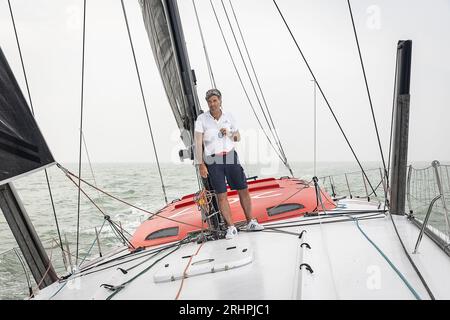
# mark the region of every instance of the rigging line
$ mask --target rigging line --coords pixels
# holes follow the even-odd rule
[[[163,251],[165,251],[162,249],[158,249],[160,250],[156,250],[153,254],[149,255],[148,256],[150,257],[144,256],[140,256],[143,257],[148,257],[144,260],[139,262],[132,266],[125,269],[128,272],[140,266],[146,262],[150,260],[156,256]],[[186,242],[182,240],[183,241],[178,242],[182,244],[186,243]],[[128,260],[129,263],[132,260]],[[184,240],[186,240],[185,238]],[[123,262],[122,263],[123,265]]]
[[[28,96],[33,117],[35,116],[35,114],[32,100],[29,85],[26,71],[23,58],[19,39],[16,27],[14,16],[11,5],[10,0],[8,0],[8,4],[11,18],[15,34],[15,37],[19,53],[22,69],[25,81]],[[61,236],[55,207],[52,193],[50,183],[48,176],[47,169],[44,169],[46,180],[48,186],[51,203],[53,211],[58,234],[61,245],[61,250],[64,250],[62,246]]]
[[[44,171],[46,178],[48,188],[51,201],[52,208],[54,216],[59,240],[60,244],[60,248],[63,252],[64,251],[61,234],[59,226],[59,224],[56,213],[56,210],[53,198],[52,192],[48,175],[46,168]]]
[[[48,266],[47,266],[46,270],[41,279],[37,284],[36,290],[32,290],[32,292],[28,298],[30,299],[35,296],[36,292],[44,281],[48,273],[52,267],[52,263],[53,247],[53,242],[52,244],[50,254],[48,262]]]
[[[81,176],[81,170],[82,166],[81,162],[82,152],[82,143],[83,121],[84,97],[84,91],[85,57],[85,48],[86,36],[85,38],[86,30],[86,0],[83,0],[83,21],[82,44],[82,51],[81,90],[80,120],[79,152],[78,174],[79,178],[78,184],[79,190],[78,189],[77,209],[77,235],[76,254],[76,258],[75,265],[78,265],[79,251],[79,237],[80,229],[79,231],[80,223],[80,210],[81,190],[81,186],[80,182]]]
[[[117,223],[113,221],[111,223],[111,228],[112,228],[122,236],[123,236],[123,239],[128,239],[125,237],[125,233],[126,233],[131,237],[133,236],[120,225]],[[129,241],[125,241],[128,242],[130,245],[130,242]]]
[[[227,42],[222,28],[219,20],[214,6],[211,0],[210,1],[210,3],[213,11],[223,39],[227,49],[229,56],[234,67],[236,73],[240,82],[242,88],[246,96],[248,101],[257,121],[263,132],[269,143],[272,147],[276,154],[285,165],[286,167],[286,164],[284,160],[275,147],[265,131],[259,118],[255,110],[248,94],[247,90],[246,90],[241,77],[234,60]]]
[[[33,291],[29,275],[28,274],[27,270],[25,266],[25,264],[22,258],[16,248],[11,249],[13,250],[19,261],[21,265],[25,275],[27,281],[27,285],[29,290],[29,296],[31,297],[33,293]]]
[[[97,241],[97,237],[96,237],[90,247],[83,259],[80,263],[78,267],[80,270],[81,268],[81,266],[89,255],[90,255],[92,249]],[[103,228],[106,222],[106,220],[105,218],[98,233],[98,237],[100,235]]]
[[[146,257],[149,255],[154,254],[149,258],[142,262],[143,263],[147,261],[151,258],[155,256],[159,253],[165,250],[165,249],[174,247],[180,243],[176,243],[176,244],[162,248],[158,249],[157,251],[153,251],[148,254],[144,256],[136,257],[132,259],[115,264],[104,268],[98,269],[94,271],[82,273],[81,272],[92,269],[98,266],[101,266],[102,264],[91,266],[83,270],[79,273],[75,275],[71,275],[69,279],[65,279],[64,283],[53,295],[49,297],[49,301],[50,300],[56,296],[70,281],[72,281],[77,278],[91,274],[103,271],[120,265],[126,263],[142,258]],[[110,260],[106,262],[111,262],[115,260],[119,260],[121,257]]]
[[[247,64],[243,56],[241,48],[238,41],[233,27],[229,17],[228,12],[224,4],[223,0],[221,0],[221,2],[227,21],[237,48],[242,62],[247,75],[260,108],[271,133],[280,152],[280,153],[286,161],[286,157],[284,153],[280,147],[279,142],[276,137],[273,131],[265,112],[258,94],[256,89],[252,78],[248,69]]]
[[[288,197],[284,199],[273,207],[267,208],[268,211],[273,210],[280,206],[280,205],[284,203],[288,200],[292,198],[294,196],[299,193],[303,190],[310,187],[308,182],[308,185],[301,188],[300,188]]]
[[[108,196],[115,200],[134,208],[140,211],[150,214],[150,215],[149,219],[155,217],[157,217],[172,221],[178,223],[198,228],[202,228],[199,226],[187,223],[159,215],[162,211],[155,213],[149,211],[132,204],[117,197],[116,197],[109,193],[101,189],[96,187],[88,182],[82,179],[80,181],[93,188]],[[58,168],[59,168],[67,175],[74,176],[72,177],[78,178],[77,176],[59,164],[57,164]]]
[[[195,0],[192,0],[192,2],[196,18],[197,23],[201,38],[203,46],[205,56],[207,63],[208,72],[210,79],[212,88],[216,88],[216,84],[212,68],[207,49],[206,44],[201,26],[197,10],[195,3]]]
[[[149,266],[135,276],[134,277],[118,286],[114,292],[106,298],[106,300],[110,300],[118,293],[126,287],[124,286],[130,283],[145,273],[152,268],[152,267],[165,258],[170,255],[177,251],[177,250],[181,248],[181,244],[173,250],[166,254],[164,256],[157,260]]]
[[[203,246],[205,242],[202,242],[195,253],[192,255],[191,255],[189,260],[183,272],[183,277],[182,275],[181,283],[179,289],[175,298],[175,300],[179,300],[180,295],[183,288],[185,278],[189,277],[186,274],[186,273],[188,269],[191,264],[193,257],[198,255],[199,252]]]
[[[271,225],[265,225],[265,229],[261,231],[263,232],[284,233],[298,236],[301,234],[297,233],[291,232],[281,229],[284,228],[289,228],[293,227],[304,226],[299,224],[295,225],[282,225],[274,224],[273,226]],[[369,215],[363,216],[365,217],[360,218],[360,220],[369,220],[377,218],[381,218],[380,213],[376,213],[376,214]],[[334,213],[333,215],[322,217],[315,219],[316,220],[321,219],[323,220],[332,218],[333,219],[337,217],[346,217],[346,218],[350,215],[340,215],[334,216]],[[346,219],[341,219],[339,220],[322,222],[322,224],[334,223],[339,222],[347,222],[350,220]],[[320,224],[320,222],[316,222],[316,223],[309,224],[305,224],[305,225],[309,225]],[[310,219],[308,221],[312,220],[314,219]],[[240,230],[244,232],[246,231],[242,230]]]
[[[98,185],[95,177],[91,161],[87,146],[85,139],[84,133],[82,132],[81,131],[82,137],[82,138],[84,146],[88,161],[91,173],[94,183],[96,186]],[[99,197],[100,199],[100,195],[99,193]]]
[[[330,210],[328,215],[322,214],[317,214],[317,216],[309,217],[304,215],[297,218],[302,220],[289,221],[283,222],[276,222],[269,224],[264,225],[265,228],[270,228],[272,227],[277,228],[288,227],[294,223],[307,223],[311,221],[315,221],[320,219],[323,220],[335,219],[337,221],[349,221],[347,220],[338,220],[335,218],[345,218],[351,215],[360,215],[364,217],[372,217],[382,215],[386,216],[386,211],[382,210],[369,210],[362,212],[355,211],[343,212],[335,212],[334,210]]]
[[[19,40],[18,35],[16,28],[15,21],[11,5],[10,0],[8,0],[8,4],[11,17],[14,30],[15,34],[16,41],[19,53],[22,68],[26,85],[28,96],[30,103],[31,110],[34,116],[34,110],[30,92],[29,87],[27,75],[25,71],[25,68]]]
[[[282,153],[287,160],[287,158],[283,148],[281,144],[281,140],[278,135],[278,133],[269,109],[266,99],[264,94],[258,77],[254,66],[244,37],[236,14],[231,0],[229,0],[229,2],[236,24],[246,52],[249,60],[250,64],[252,70],[263,101],[267,111],[271,124],[273,128],[280,147]]]
[[[86,142],[84,133],[82,133],[83,142],[85,149],[88,161],[90,168],[91,173],[94,181],[94,185],[97,187],[98,184],[97,183],[94,173],[88,150]],[[130,236],[132,236],[129,232],[122,228],[121,229],[122,231],[126,233]],[[101,198],[101,194],[97,189],[97,191],[99,198]],[[112,221],[110,221],[114,224],[118,227],[119,227],[116,222]]]
[[[273,4],[274,3],[280,15],[294,42],[304,61],[320,92],[326,104],[338,126],[352,153],[363,173],[365,175],[370,187],[376,197],[376,193],[373,187],[368,178],[366,173],[361,164],[355,152],[346,135],[331,106],[323,91],[312,70],[298,43],[282,13],[276,1],[277,0],[273,0]]]
[[[380,186],[382,184],[383,180],[381,180],[375,188],[376,191]],[[366,196],[370,197],[373,193],[372,191],[371,193]]]
[[[359,224],[359,219],[353,217],[349,217],[354,221],[355,221],[358,229],[369,242],[380,254],[388,263],[391,267],[397,274],[408,288],[417,300],[421,300],[421,298],[415,290],[409,283],[401,272],[397,269],[393,263],[385,254],[368,236],[362,229]],[[407,254],[408,258],[410,259],[409,254]],[[412,261],[410,260],[412,264],[414,265]],[[391,218],[392,220],[392,214],[391,216],[390,214]],[[402,240],[399,237],[400,241]],[[395,228],[395,223],[394,226]]]
[[[132,234],[131,234],[122,226],[120,220],[119,222],[120,224],[117,223],[113,221],[111,222],[124,233],[126,233],[130,236],[132,236]]]
[[[147,120],[154,152],[155,156],[160,177],[162,190],[164,195],[165,202],[168,203],[166,191],[160,166],[159,160],[155,143],[149,116],[148,110],[144,93],[138,65],[136,57],[133,43],[131,35],[127,16],[123,0],[121,0],[122,9],[125,21],[131,48],[135,66],[139,84],[142,98]]]
[[[131,236],[131,234],[129,233],[124,229],[120,227],[120,229],[117,224],[118,223],[116,223],[110,219],[107,219],[113,232],[113,233],[117,233],[122,240],[124,245],[128,244],[132,249],[136,249],[135,248],[125,235],[124,232]]]
[[[152,249],[146,249],[142,251],[137,252],[130,252],[123,255],[119,257],[116,257],[106,261],[100,262],[94,265],[88,266],[80,271],[80,273],[76,276],[83,276],[123,264],[131,262],[139,259],[144,258],[156,252],[166,250],[164,249],[172,248],[176,246],[180,243],[184,243],[190,237],[187,236],[181,240],[166,246],[156,248]],[[113,262],[117,262],[118,261],[122,261],[116,264],[110,265],[107,267],[90,272],[86,272],[93,269],[107,265]],[[125,260],[130,257],[132,259]]]
[[[276,226],[274,228],[279,228],[281,227],[285,228],[300,227],[316,225],[323,224],[327,224],[345,222],[352,222],[351,220],[343,219],[338,219],[340,220],[335,220],[319,222],[305,223],[299,223],[290,225]],[[378,214],[361,218],[358,220],[368,220],[384,218],[386,216],[380,216],[381,213]],[[272,228],[273,227],[267,227],[265,226],[264,232],[267,228],[267,230]],[[326,217],[321,217],[322,220],[325,220]]]
[[[277,233],[282,234],[293,235],[297,237],[301,236],[300,235],[300,233],[291,232],[283,230],[276,228],[269,228],[271,229],[267,229],[261,230],[261,232],[272,233]],[[241,231],[247,232],[248,231],[240,230]]]
[[[285,163],[285,162],[280,155],[273,145],[272,142],[267,135],[257,114],[254,108],[250,98],[247,91],[245,87],[241,76],[239,72],[233,57],[227,41],[224,34],[223,30],[214,6],[211,0],[210,1],[210,2],[214,15],[222,36],[223,40],[228,52],[229,56],[239,80],[242,88],[244,92],[257,121],[266,137],[274,150],[282,162]]]
[[[385,159],[381,143],[378,127],[375,116],[371,97],[367,78],[363,60],[362,56],[359,42],[356,27],[354,21],[354,19],[350,2],[350,0],[347,0],[350,15],[352,23],[355,38],[359,55],[362,70],[368,97],[372,116],[375,129],[379,148],[382,160],[385,175],[387,176],[387,171],[386,166]]]
[[[143,261],[139,263],[138,263],[134,266],[130,267],[127,271],[136,267],[150,260],[155,256],[166,249],[165,247],[164,249],[158,250],[150,253],[144,256],[144,255],[139,257],[135,257],[131,259],[114,264],[103,268],[98,269],[88,272],[81,273],[71,276],[70,280],[72,280],[76,278],[81,278],[81,277],[96,273],[116,267],[142,258],[148,258]],[[89,269],[89,270],[94,269],[98,266],[94,266]],[[170,247],[174,247],[177,245],[174,245]]]
[[[77,185],[75,181],[69,176],[68,177],[78,188],[86,197],[103,215],[106,220],[111,224],[109,225],[114,225],[112,221],[108,215],[93,201],[81,187],[81,185]],[[123,240],[127,242],[133,249],[134,247],[128,239],[122,233],[117,230],[116,230],[122,239]],[[78,263],[75,264],[78,265]]]
[[[337,289],[335,278],[333,274],[333,269],[330,255],[328,246],[326,242],[327,242],[326,234],[325,233],[323,229],[322,222],[322,216],[318,213],[319,226],[321,234],[321,236],[324,241],[321,241],[326,254],[328,265],[330,270],[329,271],[331,276],[334,292],[337,299],[339,299],[339,295]],[[322,200],[322,191],[318,183],[318,182],[317,178],[313,178],[315,187],[316,188],[316,195],[320,202],[322,208],[323,214],[328,215]],[[318,188],[319,192],[317,192]]]

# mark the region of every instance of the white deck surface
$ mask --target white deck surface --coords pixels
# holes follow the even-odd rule
[[[198,253],[192,260],[179,295],[179,299],[416,299],[412,293],[387,262],[358,229],[356,223],[347,217],[296,218],[280,221],[281,230],[297,233],[306,230],[301,240],[295,235],[269,231],[269,225],[275,225],[276,221],[266,225],[266,232],[240,232],[236,239],[205,242],[199,251],[199,243],[190,243],[182,246],[176,251],[156,264],[142,275],[124,286],[112,299],[175,299],[182,283],[181,278],[192,254]],[[60,283],[56,283],[41,291],[35,299],[105,299],[114,292],[101,286],[103,284],[118,286],[128,281],[173,249],[169,249],[149,259],[148,250],[134,255],[142,258],[101,271]],[[374,213],[366,213],[354,217],[372,216],[372,219],[358,221],[360,226],[368,236],[386,255],[400,271],[422,299],[430,298],[407,258],[396,235],[390,217],[383,214],[374,217]],[[450,258],[432,241],[424,234],[419,252],[411,256],[437,299],[450,299]],[[411,254],[420,230],[404,217],[394,216],[394,220],[408,250]],[[378,209],[375,205],[359,200],[342,200],[338,209],[353,210]],[[313,270],[312,275],[305,267],[299,268],[301,263],[307,263]],[[298,226],[289,225],[321,222],[321,224]],[[118,268],[126,269],[138,265],[124,274]],[[312,249],[299,245],[306,241]],[[94,271],[108,266],[109,264],[89,270]]]

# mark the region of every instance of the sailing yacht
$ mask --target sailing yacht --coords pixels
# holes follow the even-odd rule
[[[150,215],[123,245],[102,256],[74,268],[66,276],[57,275],[14,189],[12,181],[32,172],[57,164],[70,179],[83,186],[96,187],[55,162],[4,56],[0,54],[0,161],[0,206],[40,289],[31,299],[42,300],[179,299],[255,300],[280,299],[306,300],[311,299],[450,299],[450,261],[447,236],[429,231],[425,221],[419,228],[405,211],[406,162],[407,158],[407,115],[409,108],[409,85],[412,41],[399,41],[397,51],[396,121],[393,138],[394,152],[390,179],[384,173],[385,192],[390,201],[380,202],[370,198],[338,197],[327,192],[317,178],[307,181],[291,176],[261,179],[255,178],[248,185],[255,216],[266,230],[258,232],[247,231],[244,226],[245,219],[235,191],[227,189],[233,218],[240,231],[238,236],[230,240],[224,238],[224,226],[214,193],[208,180],[199,178],[202,189],[197,193],[185,195]],[[169,102],[186,148],[180,151],[180,158],[193,160],[193,146],[194,122],[201,111],[196,91],[195,77],[190,65],[176,0],[140,0],[145,25]]]

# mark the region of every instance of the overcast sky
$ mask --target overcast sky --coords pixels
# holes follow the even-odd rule
[[[396,45],[398,39],[411,39],[413,43],[409,160],[450,160],[448,121],[450,117],[450,34],[450,2],[446,0],[420,1],[403,0],[389,1],[362,1],[352,1],[354,16],[385,154],[388,150]],[[120,0],[89,0],[87,8],[84,131],[92,162],[153,162],[154,157],[121,7]],[[82,0],[11,0],[21,44],[37,120],[57,162],[76,162],[78,158],[82,37]],[[379,154],[346,0],[278,0],[279,5],[357,153],[362,160],[379,160]],[[292,161],[313,161],[313,84],[306,68],[271,0],[232,0],[273,118],[288,158]],[[231,64],[208,0],[196,0],[198,10],[216,81],[224,96],[223,107],[233,113],[239,124],[244,141],[238,148],[247,160],[255,162],[274,157],[258,130],[258,126]],[[162,161],[176,161],[176,153],[180,145],[178,130],[167,101],[152,53],[137,0],[125,1],[159,156]],[[198,92],[203,109],[208,110],[203,95],[210,86],[202,45],[191,0],[179,0],[179,6],[192,68],[197,72]],[[352,156],[322,99],[317,97],[318,130],[317,147],[318,161],[353,160]],[[0,0],[0,44],[22,88],[26,92],[7,1]],[[235,57],[239,59],[219,0],[213,0]],[[239,69],[244,77],[244,69],[240,63]],[[246,80],[247,90],[252,91]]]

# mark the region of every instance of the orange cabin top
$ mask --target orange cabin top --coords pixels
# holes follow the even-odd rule
[[[248,187],[252,203],[252,215],[261,223],[291,218],[295,216],[301,216],[318,210],[316,195],[314,186],[306,184],[303,180],[292,178],[266,178],[248,182]],[[136,248],[141,247],[149,247],[184,239],[188,234],[202,229],[202,222],[201,213],[194,199],[194,194],[184,195],[180,200],[167,205],[159,211],[158,215],[143,222],[136,230],[131,240],[132,245]],[[240,205],[238,192],[228,188],[228,198],[234,223],[245,221],[245,215]],[[326,210],[334,209],[336,206],[332,198],[324,191],[322,201]],[[204,224],[204,229],[208,226]]]

